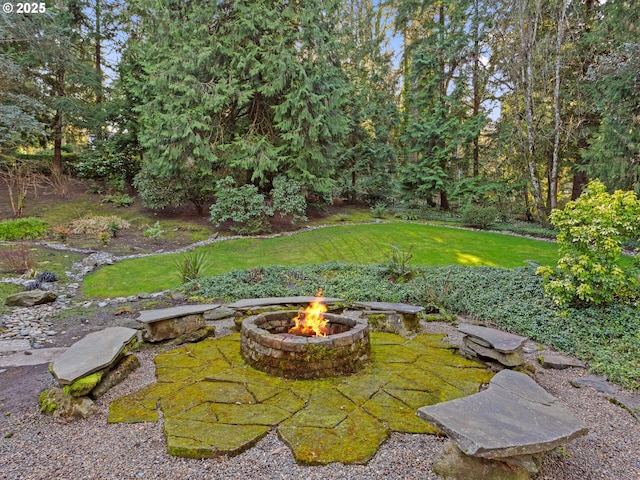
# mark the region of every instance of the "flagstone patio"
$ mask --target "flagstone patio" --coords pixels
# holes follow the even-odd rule
[[[415,433],[435,433],[434,429],[416,416],[417,408],[477,393],[481,385],[489,382],[493,374],[482,365],[458,356],[455,347],[443,341],[443,335],[419,335],[410,340],[390,333],[371,333],[371,363],[362,370],[350,376],[309,380],[285,380],[250,368],[240,356],[240,335],[236,333],[219,339],[209,339],[158,355],[155,360],[157,383],[111,402],[109,423],[158,422],[158,408],[163,412],[168,454],[191,458],[202,458],[237,454],[249,448],[273,428],[292,451],[297,461],[304,464],[351,463],[366,463],[392,432]]]

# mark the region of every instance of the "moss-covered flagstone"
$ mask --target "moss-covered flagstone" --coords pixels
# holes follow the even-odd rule
[[[189,458],[201,458],[237,454],[256,444],[271,428],[276,428],[279,436],[292,450],[297,461],[305,464],[348,463],[366,463],[392,432],[415,433],[435,433],[434,429],[415,415],[419,407],[476,393],[481,385],[489,382],[493,374],[478,363],[459,357],[455,348],[443,341],[443,335],[419,335],[410,340],[390,333],[371,333],[371,363],[352,376],[307,380],[288,380],[274,377],[249,367],[240,356],[239,333],[219,339],[209,339],[158,355],[155,360],[158,382],[114,401],[110,405],[109,422],[158,422],[158,407],[163,411],[168,453]]]

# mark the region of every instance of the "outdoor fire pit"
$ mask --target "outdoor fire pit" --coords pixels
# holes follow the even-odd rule
[[[241,355],[248,364],[257,369],[280,377],[296,379],[309,379],[351,374],[357,371],[369,360],[370,348],[368,324],[359,322],[352,318],[336,314],[324,313],[326,309],[319,299],[303,312],[295,311],[281,311],[265,313],[246,318],[242,323],[241,334]]]

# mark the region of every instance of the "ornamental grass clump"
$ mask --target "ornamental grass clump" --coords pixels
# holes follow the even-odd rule
[[[557,304],[565,306],[608,305],[614,302],[631,303],[640,298],[637,259],[630,267],[628,262],[622,261],[623,246],[626,241],[640,235],[640,201],[633,191],[619,191],[609,194],[602,183],[597,180],[588,184],[583,194],[576,200],[568,203],[564,210],[555,210],[549,219],[558,231],[557,240],[560,252],[562,256],[555,267],[544,266],[537,269],[537,273],[543,277],[545,294]]]

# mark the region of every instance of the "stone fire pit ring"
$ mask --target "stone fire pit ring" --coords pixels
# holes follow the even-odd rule
[[[337,314],[325,313],[324,317],[328,320],[329,335],[325,337],[309,337],[292,335],[287,333],[294,324],[292,319],[301,312],[295,310],[270,312],[249,317],[243,320],[241,330],[241,354],[244,360],[254,368],[276,376],[293,379],[306,379],[330,377],[355,373],[368,362],[370,354],[369,329],[368,324],[359,322],[355,319]]]

